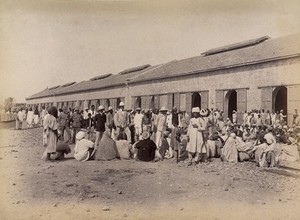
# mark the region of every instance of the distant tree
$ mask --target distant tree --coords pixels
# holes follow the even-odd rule
[[[8,97],[8,98],[4,100],[4,108],[5,112],[9,111],[10,113],[13,105],[14,99],[13,97]]]

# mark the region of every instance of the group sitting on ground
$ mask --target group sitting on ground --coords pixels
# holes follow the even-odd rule
[[[57,136],[65,144],[75,143],[74,156],[76,160],[81,161],[92,160],[135,159],[139,161],[155,161],[170,159],[175,163],[183,160],[188,167],[202,162],[207,163],[214,158],[219,158],[225,162],[232,162],[255,161],[259,167],[274,167],[282,160],[295,161],[299,160],[300,124],[300,117],[296,109],[291,127],[286,126],[286,117],[283,112],[271,114],[262,110],[254,110],[244,114],[242,123],[237,123],[237,112],[233,111],[231,116],[225,120],[223,111],[208,109],[201,109],[193,106],[191,118],[185,111],[179,111],[174,106],[171,112],[163,106],[158,110],[143,110],[139,107],[134,110],[124,110],[124,103],[120,102],[118,111],[114,111],[110,106],[106,112],[104,106],[99,106],[97,113],[94,106],[81,112],[77,106],[73,112],[65,107],[59,111],[54,107],[49,108],[43,119],[44,136],[44,144],[47,154],[46,159],[51,159],[51,154],[57,154],[58,150]],[[69,153],[68,149],[65,153]]]

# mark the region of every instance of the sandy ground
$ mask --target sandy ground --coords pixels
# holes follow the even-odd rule
[[[0,135],[0,178],[1,182],[0,191],[0,219],[158,219],[284,219],[300,219],[300,166],[299,162],[283,164],[281,168],[263,169],[256,167],[254,163],[250,162],[234,164],[224,163],[217,159],[208,164],[201,164],[196,167],[186,167],[182,164],[173,164],[167,160],[161,162],[149,163],[116,160],[108,162],[91,161],[85,162],[76,162],[71,153],[64,161],[54,162],[45,162],[40,159],[43,152],[41,128],[19,131],[13,130],[9,124],[1,124]]]

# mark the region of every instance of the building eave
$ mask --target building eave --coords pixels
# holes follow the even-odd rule
[[[298,54],[295,54],[283,56],[272,58],[255,61],[242,63],[238,64],[230,65],[219,67],[211,68],[203,70],[199,70],[177,74],[172,76],[165,76],[155,77],[147,79],[143,79],[139,80],[128,81],[127,84],[135,84],[152,81],[155,80],[161,80],[179,77],[182,77],[196,74],[205,73],[222,70],[247,66],[265,63],[282,60],[298,57],[300,57],[300,53],[296,53]]]

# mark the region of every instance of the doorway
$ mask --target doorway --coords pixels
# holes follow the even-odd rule
[[[283,114],[286,115],[287,113],[287,88],[284,86],[279,86],[281,87],[277,87],[273,92],[273,111],[276,112],[280,112],[280,110],[283,110]]]
[[[194,92],[192,95],[192,108],[195,107],[199,107],[201,110],[201,96],[198,92]]]
[[[228,115],[227,116],[232,122],[232,113],[234,110],[237,111],[237,94],[236,90],[229,90],[228,93],[227,93],[225,98],[227,105],[228,112],[227,113]]]

